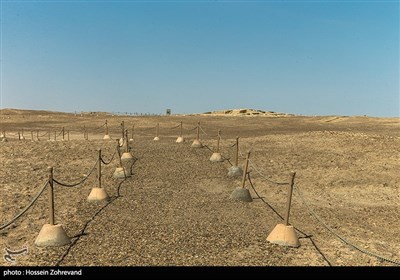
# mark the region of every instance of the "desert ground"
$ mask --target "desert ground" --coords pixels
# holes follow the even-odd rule
[[[132,175],[125,179],[117,179],[112,176],[119,163],[117,156],[107,165],[102,165],[102,185],[111,198],[108,202],[88,202],[87,198],[92,188],[98,186],[96,169],[81,186],[72,187],[54,186],[56,223],[61,223],[72,241],[69,245],[58,247],[36,247],[34,242],[42,226],[49,222],[48,195],[46,189],[33,206],[15,222],[0,231],[0,249],[3,255],[6,248],[16,251],[28,247],[28,253],[15,256],[15,263],[1,257],[0,266],[274,266],[395,266],[400,260],[400,118],[378,118],[363,116],[299,116],[280,114],[214,114],[155,116],[114,115],[105,113],[84,113],[80,114],[4,109],[1,113],[0,131],[5,131],[6,141],[0,141],[0,225],[5,224],[26,207],[48,179],[48,167],[54,167],[54,179],[71,184],[79,181],[91,171],[98,157],[98,149],[102,149],[104,160],[109,161],[116,148],[116,141],[121,135],[121,121],[130,132],[134,124],[133,142],[129,142],[134,159],[132,163]],[[289,223],[296,228],[301,247],[293,248],[270,243],[266,239],[285,213],[288,187],[267,181],[289,182],[291,170],[296,173]],[[235,149],[233,145],[238,135],[240,152],[239,165],[244,166],[246,152],[251,150],[249,171],[254,190],[247,179],[245,186],[253,197],[253,202],[243,202],[230,199],[231,192],[241,185],[242,178],[227,177],[228,168],[234,161]],[[221,129],[220,151],[226,161],[212,163],[209,159],[217,144],[217,131]],[[201,122],[200,140],[208,147],[192,148],[191,144],[196,135],[195,125]],[[182,120],[185,143],[175,143]],[[106,119],[112,140],[103,140]],[[62,127],[69,132],[69,139],[60,135]],[[159,141],[154,141],[157,123],[159,123]],[[396,262],[390,262],[371,256],[368,252]],[[18,132],[23,130],[25,139],[18,140]],[[83,136],[84,125],[88,133],[88,141]],[[350,244],[345,244],[338,236],[343,238]],[[319,216],[318,221],[310,212]],[[361,253],[354,246],[366,251]]]

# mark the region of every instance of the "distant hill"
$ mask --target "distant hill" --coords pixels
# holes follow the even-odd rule
[[[42,115],[61,114],[75,114],[75,113],[73,113],[57,111],[45,110],[38,110],[18,109],[6,108],[4,109],[0,109],[0,114],[3,115]],[[80,111],[76,113],[76,114],[91,115],[95,115],[110,114],[112,113],[102,112],[82,112]]]
[[[241,116],[239,115],[246,116],[262,116],[277,117],[294,116],[293,114],[279,113],[271,111],[266,111],[253,109],[249,109],[245,108],[246,109],[231,109],[225,110],[213,111],[202,113],[205,115],[216,115],[237,116]]]
[[[4,109],[0,109],[0,114],[5,115],[24,115],[28,114],[33,115],[54,114],[59,114],[63,112],[50,111],[48,110],[35,110],[17,109],[6,108]]]

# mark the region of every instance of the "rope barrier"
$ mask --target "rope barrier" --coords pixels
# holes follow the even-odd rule
[[[180,127],[181,124],[178,124],[178,125],[171,128],[169,129],[174,129]]]
[[[224,140],[221,135],[222,134],[218,134],[212,137],[219,137],[220,141],[223,141]],[[230,149],[236,146],[236,142],[234,143],[230,146],[226,147],[226,149]]]
[[[247,177],[249,180],[250,185],[254,192],[257,196],[263,202],[282,220],[284,220],[283,216],[277,211],[276,211],[273,206],[266,201],[265,201],[263,197],[259,195],[254,186],[252,180],[251,182],[250,173],[249,171],[247,174]]]
[[[49,132],[47,132],[49,131],[45,132],[45,134],[41,135],[37,135],[38,137],[42,137],[46,136]]]
[[[360,247],[352,243],[337,233],[320,218],[306,202],[304,198],[301,193],[300,189],[295,185],[294,188],[307,208],[310,214],[326,229],[347,245],[365,254],[387,262],[394,263],[392,264],[400,265],[400,261],[394,260],[378,255]],[[248,176],[250,184],[257,196],[266,204],[283,220],[283,217],[268,203],[264,199],[259,196],[254,187],[251,181],[250,176]],[[288,183],[278,183],[271,180],[267,178],[257,169],[253,163],[249,160],[254,170],[258,172],[261,176],[269,182],[278,185],[288,185]],[[244,155],[239,151],[242,157]],[[295,229],[300,231],[297,228]]]
[[[15,133],[7,132],[7,134],[13,136],[17,137],[18,135],[18,133]]]
[[[249,181],[250,185],[252,188],[254,192],[257,196],[260,199],[282,220],[284,220],[283,216],[272,207],[273,206],[268,203],[268,202],[264,200],[264,198],[259,195],[255,188],[253,184],[250,176],[250,172],[248,172],[247,177]]]
[[[250,172],[248,172],[247,177],[249,181],[250,185],[252,188],[254,192],[260,200],[268,206],[281,220],[284,220],[284,217],[280,214],[279,213],[276,209],[262,197],[259,195],[255,188],[250,176]],[[298,231],[300,233],[304,235],[304,237],[309,237],[311,236],[307,234],[301,230],[296,227],[293,228]]]
[[[61,130],[57,136],[56,137],[60,136],[63,132],[63,129],[61,129]]]
[[[247,158],[242,154],[242,153],[239,147],[239,154],[242,158],[243,159]]]
[[[101,162],[106,165],[109,165],[111,163],[115,156],[117,152],[117,147],[114,151],[114,152],[111,158],[108,162],[106,162],[103,160],[103,156],[101,159]]]
[[[203,129],[200,125],[200,129],[205,135],[209,136]]]
[[[101,128],[105,126],[106,125],[106,121],[104,124],[98,127],[94,128],[94,130],[100,129]]]
[[[42,188],[27,206],[17,215],[11,220],[8,222],[0,226],[0,230],[2,230],[7,227],[13,223],[19,218],[26,212],[30,209],[40,196],[43,192],[47,186],[49,182],[48,180],[47,180]]]
[[[202,146],[204,147],[211,151],[212,152],[214,152],[209,146],[205,145]]]
[[[192,131],[198,128],[197,127],[196,125],[195,127],[194,127],[190,129],[182,128],[187,131]]]
[[[384,257],[360,247],[345,238],[335,231],[328,225],[316,214],[314,210],[306,201],[297,185],[293,187],[306,207],[311,216],[313,216],[323,227],[340,240],[347,245],[360,252],[383,261],[389,262],[393,264],[400,265],[400,261]],[[113,153],[110,160],[106,162],[102,157],[96,161],[93,167],[90,171],[80,182],[72,184],[68,184],[60,182],[53,178],[54,182],[62,186],[69,187],[75,187],[85,182],[94,171],[100,159],[103,164],[107,165],[111,163],[117,153],[121,156],[119,148],[123,146],[128,139],[123,138],[123,143],[116,148]],[[12,219],[8,222],[0,226],[0,231],[12,224],[28,211],[34,204],[48,185],[50,181],[46,181],[42,188],[25,208]],[[258,198],[270,208],[280,219],[284,220],[283,216],[279,214],[279,212],[274,209],[271,204],[267,202],[264,198],[259,195],[251,179],[250,172],[247,172],[246,174],[251,187]],[[266,181],[279,186],[290,185],[289,183],[283,182],[277,182],[268,178],[261,172],[253,161],[249,159],[249,162],[252,168]],[[191,129],[184,129],[187,131],[192,131],[198,128],[206,135],[209,136],[200,125],[198,125]],[[51,133],[48,131],[41,135],[37,134],[38,137],[43,137]],[[157,128],[157,126],[153,127],[147,128],[143,131],[148,131]],[[308,237],[308,235],[297,228],[294,229]],[[212,152],[214,151],[209,146],[205,145],[203,146]],[[107,124],[105,123],[99,127],[95,128],[95,130],[99,129],[105,126]],[[125,168],[123,168],[125,179],[129,177],[125,172]],[[178,125],[170,128],[171,129],[175,129],[181,126],[179,123]],[[227,148],[232,148],[236,146],[236,142],[233,144]],[[223,159],[226,160],[233,166],[229,159],[224,157]],[[58,135],[59,136],[63,133],[64,129],[62,129]],[[15,136],[16,134],[9,133],[9,135]],[[222,140],[222,136],[218,135],[220,140]],[[244,157],[240,150],[239,151],[240,155]],[[138,160],[135,157],[135,162]]]
[[[223,161],[227,161],[232,167],[234,165],[230,162],[230,158],[225,158],[227,157],[222,156]],[[208,149],[208,150],[214,153],[214,152],[209,146],[205,145],[202,146]]]
[[[276,182],[270,179],[269,179],[264,175],[256,168],[254,163],[249,159],[250,164],[256,172],[266,180],[266,181],[279,186],[285,185],[289,185],[289,183],[285,182]]]
[[[65,258],[70,252],[72,248],[76,245],[80,238],[86,234],[86,230],[90,224],[94,221],[97,216],[101,214],[101,212],[109,206],[114,201],[120,197],[121,197],[120,190],[122,185],[126,180],[128,178],[126,178],[120,182],[119,183],[117,189],[117,195],[114,197],[110,198],[110,199],[105,205],[95,212],[93,216],[89,218],[85,224],[84,225],[81,231],[75,236],[76,238],[75,240],[71,242],[67,249],[61,257],[55,264],[54,266],[56,267],[60,266],[61,262],[63,262]]]
[[[89,173],[89,174],[84,177],[80,182],[72,184],[68,184],[60,182],[53,178],[53,181],[58,184],[65,187],[74,187],[79,185],[86,181],[88,178],[93,172],[96,169],[99,159],[97,159],[93,167]]]
[[[82,134],[83,131],[81,130],[69,130],[70,133],[75,133]]]
[[[223,156],[222,157],[223,161],[227,161],[231,166],[235,166],[231,163],[230,158],[227,158]]]
[[[148,131],[153,130],[157,128],[157,124],[156,126],[147,128],[138,128],[145,131]]]
[[[158,127],[156,126],[148,128],[144,128],[136,127],[135,125],[135,134],[138,135],[144,136],[147,137],[154,137],[155,134],[152,132],[151,134],[150,131],[153,131]]]
[[[236,143],[234,143],[234,144],[226,148],[228,148],[228,149],[232,148],[236,146]]]
[[[284,220],[284,217],[277,212],[270,203],[267,202],[264,198],[259,195],[254,186],[250,176],[250,172],[248,172],[248,179],[251,186],[254,192],[260,200],[268,206],[281,220]],[[308,238],[318,252],[327,263],[330,267],[331,265],[331,264],[329,260],[326,257],[320,250],[317,246],[312,238],[312,237],[313,236],[308,234],[296,227],[294,227],[295,230],[303,235],[302,239],[303,238]]]
[[[400,261],[395,260],[384,257],[376,254],[358,246],[354,244],[345,238],[340,235],[336,232],[320,218],[305,200],[299,188],[295,184],[294,188],[311,215],[327,230],[334,235],[344,243],[349,246],[367,255],[374,257],[383,261],[389,262],[398,265],[400,265]]]
[[[230,149],[236,146],[236,143],[235,143],[230,146],[223,146],[222,148],[226,149]],[[221,140],[222,142],[222,137]]]
[[[134,164],[140,159],[137,157],[133,157],[133,160],[129,168],[130,174],[133,175],[133,170],[132,172]]]
[[[289,183],[283,182],[276,182],[268,178],[263,174],[259,171],[255,165],[252,160],[249,159],[250,164],[255,171],[263,178],[268,182],[276,185],[289,185]],[[240,148],[239,150],[239,154],[243,157],[244,157],[243,154],[242,155]]]

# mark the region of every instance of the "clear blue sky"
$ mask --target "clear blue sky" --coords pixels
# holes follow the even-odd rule
[[[399,94],[399,1],[56,1],[1,1],[1,100],[1,108],[45,109],[71,112],[76,111],[141,112],[164,113],[168,107],[174,113],[192,113],[234,108],[251,108],[307,115],[346,115],[399,116],[400,99]]]

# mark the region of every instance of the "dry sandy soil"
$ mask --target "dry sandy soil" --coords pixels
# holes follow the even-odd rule
[[[265,179],[288,183],[290,171],[296,171],[295,185],[301,191],[305,200],[318,216],[338,234],[353,244],[383,257],[400,261],[400,123],[398,118],[274,116],[189,115],[183,116],[114,116],[105,114],[79,115],[38,111],[2,110],[0,130],[6,130],[7,142],[0,142],[0,209],[1,213],[0,224],[6,223],[22,210],[32,199],[48,178],[48,167],[53,165],[55,179],[72,184],[83,178],[93,166],[97,158],[97,150],[101,147],[105,161],[110,158],[116,147],[115,141],[103,141],[104,127],[99,128],[107,118],[111,137],[120,137],[120,123],[123,119],[127,129],[135,125],[134,140],[131,144],[133,155],[137,158],[132,167],[133,175],[126,179],[114,179],[112,175],[119,162],[115,159],[107,166],[103,165],[103,185],[111,198],[110,202],[90,203],[86,200],[91,188],[97,186],[96,171],[84,183],[73,189],[55,185],[56,222],[62,223],[73,244],[54,248],[40,248],[33,244],[43,224],[48,222],[47,192],[43,193],[31,209],[13,224],[0,231],[0,247],[2,254],[6,247],[15,251],[28,246],[28,254],[16,256],[16,263],[10,263],[1,258],[0,266],[38,265],[85,266],[145,266],[150,265],[185,266],[214,265],[231,266],[389,266],[396,265],[365,254],[342,242],[313,217],[297,192],[293,193],[290,223],[297,228],[301,246],[297,248],[284,247],[266,242],[266,237],[281,220],[272,208],[282,215],[285,211],[287,187],[270,184]],[[252,166],[250,172],[254,187],[263,199],[258,198],[247,181],[246,184],[255,200],[251,203],[239,202],[229,198],[232,191],[241,184],[241,179],[227,177],[229,162],[213,163],[209,161],[212,152],[206,148],[197,149],[189,147],[195,135],[194,127],[199,120],[205,133],[201,134],[202,142],[215,150],[217,129],[222,129],[221,153],[233,162],[235,137],[239,135],[242,154],[251,149]],[[174,143],[179,131],[175,126],[183,120],[185,144]],[[54,141],[54,132],[59,133],[62,127],[70,131],[70,140],[61,141],[61,135]],[[160,122],[160,141],[153,141],[156,122]],[[41,135],[51,130],[51,142],[45,135],[36,140],[36,129]],[[89,140],[84,140],[82,131],[84,124],[89,131]],[[25,140],[18,140],[17,132],[24,128]],[[245,163],[241,156],[240,165]]]

